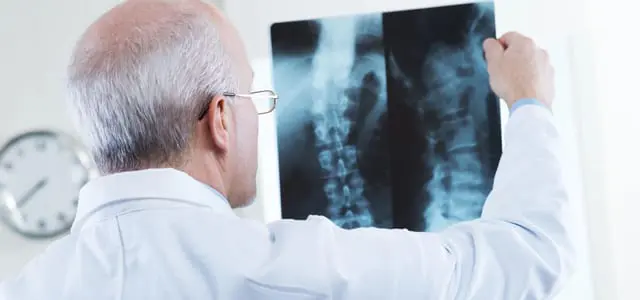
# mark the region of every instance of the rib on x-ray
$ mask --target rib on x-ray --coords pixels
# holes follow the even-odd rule
[[[498,100],[490,89],[482,48],[484,38],[495,36],[494,12],[492,3],[476,3],[397,12],[337,17],[274,24],[271,29],[274,85],[281,98],[276,111],[282,204],[282,217],[303,219],[310,215],[324,215],[343,228],[371,227],[404,228],[417,231],[437,231],[456,223],[479,217],[490,189],[501,152],[501,143]]]

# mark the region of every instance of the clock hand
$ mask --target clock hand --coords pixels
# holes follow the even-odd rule
[[[28,190],[26,194],[22,197],[20,199],[16,204],[18,208],[20,208],[26,204],[29,200],[31,200],[35,193],[42,189],[42,188],[46,186],[47,182],[47,178],[43,179],[42,179],[36,183],[33,187]]]

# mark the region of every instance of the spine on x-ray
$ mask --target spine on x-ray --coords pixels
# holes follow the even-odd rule
[[[364,195],[364,183],[357,164],[357,150],[355,146],[347,144],[352,122],[345,116],[350,102],[346,92],[355,54],[355,36],[356,22],[352,18],[321,21],[321,33],[319,47],[314,60],[313,77],[312,106],[311,111],[318,155],[318,161],[323,170],[325,177],[324,191],[329,203],[326,214],[338,225],[345,228],[365,227],[374,225],[368,202]]]
[[[425,160],[433,169],[433,178],[424,186],[425,192],[429,194],[431,201],[425,211],[426,226],[425,231],[438,231],[458,222],[467,220],[477,217],[477,213],[480,212],[486,196],[483,192],[486,178],[482,174],[482,167],[479,160],[476,132],[471,117],[463,109],[445,115],[440,128],[428,137],[431,148],[426,155]],[[440,145],[441,149],[434,149]]]

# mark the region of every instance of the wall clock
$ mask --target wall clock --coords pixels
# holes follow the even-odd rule
[[[0,217],[8,226],[24,236],[31,238],[50,238],[68,232],[75,218],[79,191],[84,184],[97,175],[97,171],[94,166],[88,152],[70,136],[56,132],[43,130],[41,131],[31,131],[17,136],[10,140],[0,151]]]

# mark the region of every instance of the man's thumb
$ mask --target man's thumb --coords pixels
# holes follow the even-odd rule
[[[501,43],[498,40],[491,38],[484,40],[483,46],[485,53],[485,57],[487,61],[488,62],[500,59],[502,56],[505,50]]]

